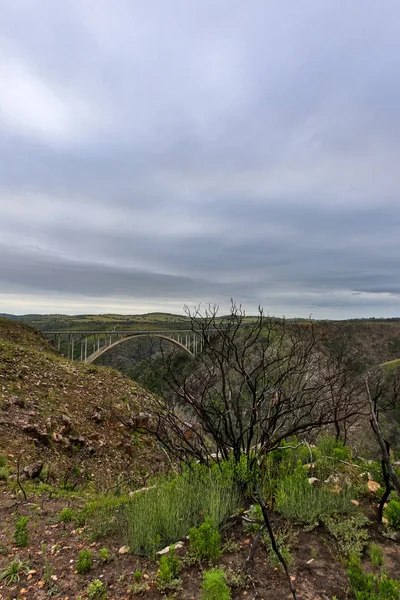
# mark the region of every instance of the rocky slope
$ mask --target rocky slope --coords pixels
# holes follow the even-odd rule
[[[110,369],[70,362],[58,356],[39,333],[23,324],[0,320],[0,455],[7,455],[12,464],[11,470],[15,472],[18,461],[21,469],[39,467],[46,479],[61,482],[72,479],[78,484],[92,482],[97,489],[106,489],[114,485],[117,478],[129,478],[134,485],[142,485],[151,471],[163,469],[164,457],[157,454],[151,439],[140,433],[133,434],[139,404],[146,404],[146,392],[121,374]]]

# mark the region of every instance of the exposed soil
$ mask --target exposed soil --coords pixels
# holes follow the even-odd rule
[[[108,587],[108,600],[122,600],[138,597],[131,592],[135,571],[140,570],[142,574],[141,582],[147,587],[142,596],[149,600],[158,600],[164,597],[156,588],[157,561],[128,553],[120,555],[121,541],[109,538],[93,542],[86,527],[79,529],[72,523],[58,523],[57,519],[60,511],[67,506],[80,506],[82,502],[79,498],[59,499],[49,499],[49,495],[31,496],[27,503],[4,487],[0,493],[1,518],[0,531],[0,572],[5,569],[13,558],[18,557],[29,565],[30,574],[21,575],[20,582],[8,587],[0,580],[0,600],[10,600],[15,597],[30,600],[43,600],[50,597],[74,600],[81,596],[87,599],[87,586],[95,579],[101,579]],[[350,598],[344,564],[340,561],[335,544],[324,529],[320,527],[310,532],[299,529],[296,543],[293,548],[294,563],[290,570],[297,588],[298,600],[331,600],[335,595],[340,600]],[[286,579],[280,569],[271,566],[265,549],[261,544],[249,572],[249,577],[232,590],[232,598],[280,600],[291,597]],[[225,551],[218,563],[237,575],[241,573],[254,538],[235,523],[224,531],[224,540],[238,544],[233,552]],[[181,576],[183,588],[177,592],[177,600],[197,600],[200,596],[202,571],[210,567],[207,563],[184,566]],[[389,575],[397,576],[400,563],[400,545],[383,537],[375,526],[371,528],[371,538],[382,547]],[[29,516],[29,544],[27,548],[16,548],[13,540],[16,518],[21,515]],[[76,574],[76,562],[81,549],[90,549],[93,556],[93,568],[86,575]],[[112,560],[105,564],[101,562],[97,552],[104,546],[112,553]],[[187,544],[178,554],[182,557],[187,553]]]

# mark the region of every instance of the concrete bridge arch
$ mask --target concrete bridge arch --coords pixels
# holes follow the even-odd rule
[[[143,331],[133,330],[120,331],[116,330],[108,331],[79,331],[63,330],[61,331],[43,331],[44,336],[51,341],[60,352],[62,347],[67,357],[72,360],[79,360],[82,362],[90,364],[107,351],[121,343],[137,337],[155,337],[160,338],[172,343],[193,357],[202,350],[203,343],[203,339],[196,331],[190,330],[149,330]]]

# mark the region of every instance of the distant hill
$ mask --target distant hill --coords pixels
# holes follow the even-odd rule
[[[142,315],[119,315],[111,314],[89,315],[74,315],[52,314],[46,315],[34,314],[30,314],[18,316],[14,315],[0,315],[9,320],[17,321],[25,323],[39,330],[61,330],[65,329],[78,330],[107,330],[112,328],[119,329],[158,329],[162,328],[177,329],[187,328],[189,320],[185,315],[175,315],[167,313],[150,313]]]

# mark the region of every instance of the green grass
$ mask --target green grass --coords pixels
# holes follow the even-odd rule
[[[155,486],[145,491],[137,493],[130,497],[110,498],[103,498],[89,504],[84,508],[84,513],[95,537],[118,533],[134,553],[148,555],[163,547],[174,543],[188,533],[191,527],[199,525],[207,515],[218,526],[239,507],[241,499],[233,480],[233,469],[222,472],[217,468],[209,469],[198,466],[192,470],[187,469],[182,474],[171,479],[160,480]]]
[[[311,525],[315,525],[336,514],[342,515],[354,512],[354,507],[351,501],[352,497],[351,489],[345,488],[339,493],[333,492],[323,486],[313,485],[309,483],[307,474],[303,467],[299,465],[292,474],[280,480],[277,486],[276,497],[276,508],[284,517],[297,523],[301,523]]]
[[[8,467],[4,466],[0,466],[0,481],[2,481],[7,482],[10,474]]]
[[[399,369],[400,367],[400,359],[394,359],[396,360],[389,361],[381,364],[380,366],[383,367],[388,374],[395,370]]]
[[[394,579],[388,578],[385,574],[381,575],[377,575],[369,573],[364,573],[362,568],[360,559],[356,556],[353,556],[350,561],[347,573],[350,585],[356,600],[399,600],[400,592],[400,581]]]
[[[21,574],[26,574],[29,569],[29,564],[25,561],[16,558],[9,563],[9,564],[0,574],[0,580],[4,580],[7,585],[11,585],[19,582]]]
[[[384,555],[381,547],[377,544],[373,542],[369,545],[368,551],[368,555],[370,559],[371,563],[375,568],[382,567],[384,564]]]

